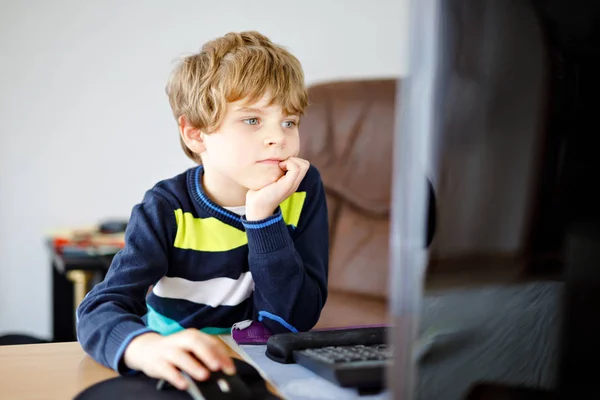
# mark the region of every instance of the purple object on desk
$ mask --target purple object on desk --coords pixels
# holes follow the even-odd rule
[[[266,344],[268,339],[272,334],[263,324],[257,321],[252,321],[249,325],[244,327],[244,323],[239,323],[240,327],[239,328],[234,325],[232,329],[232,336],[235,341],[238,345],[251,344],[258,345],[262,345]]]

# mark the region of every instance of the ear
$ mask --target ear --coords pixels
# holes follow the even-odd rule
[[[191,125],[185,116],[180,116],[178,120],[179,129],[181,137],[184,142],[189,149],[193,152],[199,155],[206,150],[204,140],[203,142],[202,134],[201,130]]]

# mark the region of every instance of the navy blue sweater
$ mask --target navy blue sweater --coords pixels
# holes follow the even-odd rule
[[[234,323],[248,319],[261,320],[272,332],[309,331],[317,322],[327,297],[328,253],[328,220],[324,189],[318,171],[312,165],[296,192],[282,203],[272,216],[260,221],[249,221],[211,201],[202,189],[203,167],[199,166],[158,184],[147,192],[142,202],[133,208],[125,236],[125,247],[116,255],[104,280],[90,291],[77,309],[77,337],[85,351],[98,362],[121,373],[126,372],[121,359],[126,347],[137,335],[151,331],[165,335],[189,328],[197,328],[209,333],[228,332]]]

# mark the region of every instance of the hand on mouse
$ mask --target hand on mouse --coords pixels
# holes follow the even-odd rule
[[[235,374],[235,369],[233,361],[229,356],[224,343],[219,339],[195,329],[188,329],[171,335],[163,336],[154,332],[143,334],[133,339],[126,349],[124,355],[124,361],[126,366],[132,369],[140,371],[151,377],[166,380],[178,389],[183,390],[187,389],[188,383],[179,371],[186,371],[194,380],[203,381],[209,378],[210,374],[208,370],[215,371],[221,370],[230,375]]]
[[[250,221],[261,220],[271,216],[278,205],[294,193],[305,176],[310,166],[309,162],[303,159],[296,157],[291,157],[286,160],[280,162],[279,166],[285,173],[279,180],[258,190],[249,190],[246,195],[246,219]]]

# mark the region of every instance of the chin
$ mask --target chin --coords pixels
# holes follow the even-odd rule
[[[271,184],[276,182],[278,180],[284,175],[283,171],[279,169],[279,171],[273,171],[272,173],[268,173],[262,172],[251,177],[249,177],[246,181],[245,187],[250,190],[259,190]]]

